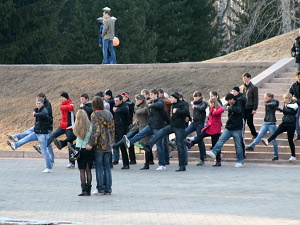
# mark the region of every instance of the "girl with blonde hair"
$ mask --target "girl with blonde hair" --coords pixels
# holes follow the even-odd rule
[[[80,178],[81,182],[82,192],[79,196],[87,196],[91,195],[91,189],[92,175],[91,170],[93,162],[93,151],[89,150],[86,149],[86,147],[90,139],[90,138],[92,131],[92,127],[90,121],[86,112],[82,109],[81,109],[77,112],[76,117],[76,119],[73,131],[76,137],[77,136],[76,142],[76,146],[75,150],[80,151],[80,156],[77,161],[79,170],[80,170]]]

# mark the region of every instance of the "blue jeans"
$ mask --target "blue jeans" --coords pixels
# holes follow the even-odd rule
[[[112,191],[112,176],[110,166],[110,152],[94,152],[94,156],[95,156],[94,160],[96,173],[97,186],[96,187],[99,193],[111,193]]]
[[[12,135],[17,138],[19,139],[17,140],[19,140],[27,136],[32,133],[34,133],[34,127],[32,127],[27,130],[21,133],[16,133],[18,134]]]
[[[254,148],[260,141],[267,132],[269,131],[270,135],[272,135],[276,130],[276,124],[271,124],[263,123],[260,130],[258,135],[255,139],[250,145],[250,146]],[[274,151],[274,155],[277,156],[278,156],[278,145],[276,139],[275,139],[271,142],[273,143]]]
[[[113,40],[103,40],[103,64],[109,64],[108,61],[108,49],[111,55],[110,60],[110,64],[116,64],[116,56],[113,45]]]
[[[36,134],[36,136],[40,144],[41,151],[44,158],[46,164],[46,168],[48,169],[52,169],[52,162],[53,158],[51,159],[52,155],[51,157],[49,150],[48,152],[47,143],[48,137],[50,136],[49,132],[48,134]]]
[[[299,124],[300,112],[300,106],[297,110],[296,119],[296,128],[297,136],[299,136],[300,138],[300,128]]]
[[[185,167],[186,161],[186,159],[184,149],[185,130],[185,128],[177,128],[173,127],[170,125],[167,126],[159,130],[153,137],[148,143],[150,147],[154,145],[156,142],[156,144],[164,138],[164,136],[168,135],[172,133],[175,133],[176,139],[176,143],[178,151],[179,165],[181,167]]]
[[[148,126],[148,125],[138,133],[134,136],[135,137],[129,139],[130,143],[134,144],[136,142],[145,137],[152,135],[156,135],[161,129],[153,129]],[[161,139],[156,142],[157,147],[157,151],[159,163],[160,166],[165,166],[165,159],[163,147],[162,143],[162,139]]]
[[[17,142],[15,142],[15,145],[16,149],[27,143],[34,141],[37,141],[38,140],[36,134],[33,132],[29,134]]]
[[[242,145],[242,130],[232,130],[232,131],[225,128],[218,141],[212,150],[212,152],[216,155],[220,152],[222,147],[225,143],[230,137],[233,137],[235,145],[237,162],[240,163],[244,163],[244,155]]]
[[[191,133],[195,131],[198,137],[201,133],[201,131],[204,127],[204,123],[197,124],[194,122],[192,122],[185,130],[185,137],[186,137]],[[198,146],[200,154],[200,160],[203,161],[205,160],[206,152],[204,141],[202,140],[199,144],[198,142]],[[185,149],[187,152],[187,148],[185,145]]]

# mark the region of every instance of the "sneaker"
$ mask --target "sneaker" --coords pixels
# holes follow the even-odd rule
[[[245,166],[241,163],[236,163],[235,168],[241,168]]]
[[[71,169],[75,168],[75,165],[71,163],[69,163],[66,167],[66,168],[70,168]]]
[[[51,173],[53,171],[50,169],[47,168],[41,172],[45,173]]]
[[[176,141],[172,140],[168,142],[168,144],[171,148],[176,149],[177,148]]]
[[[210,151],[206,153],[206,155],[214,159],[216,159],[216,154],[215,156],[214,152]]]
[[[131,144],[130,146],[130,142],[126,135],[124,135],[122,139],[124,144],[127,148],[130,148]]]
[[[10,139],[10,140],[15,142],[19,141],[19,139],[13,135],[8,135],[8,139]]]
[[[272,161],[278,160],[279,158],[279,157],[274,155],[272,159]]]
[[[62,147],[61,143],[58,139],[54,138],[54,143],[59,150],[63,149],[62,148]]]
[[[244,150],[249,151],[254,151],[254,148],[251,146],[248,147]]]
[[[193,145],[194,145],[192,141],[187,140],[185,142],[184,140],[184,144],[188,147],[186,148],[191,149]]]
[[[160,166],[156,169],[157,171],[166,170],[166,167],[164,166]]]
[[[298,136],[293,140],[296,141],[300,140],[300,136],[296,135]]]
[[[7,141],[7,144],[12,148],[10,149],[15,150],[16,149],[15,145],[16,144],[10,141]]]
[[[292,156],[289,158],[289,161],[295,161],[296,159],[296,157]]]
[[[97,189],[95,189],[92,194],[93,195],[103,195],[105,193],[103,192],[104,193],[99,193]]]
[[[40,154],[42,154],[41,149],[39,145],[33,145],[33,148]]]
[[[266,146],[268,146],[269,142],[268,143],[268,139],[262,139],[263,144]]]

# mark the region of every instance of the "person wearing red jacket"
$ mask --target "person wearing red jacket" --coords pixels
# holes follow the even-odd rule
[[[212,148],[214,147],[220,137],[222,124],[221,118],[222,114],[225,110],[220,106],[217,98],[213,98],[209,100],[210,109],[209,118],[207,123],[205,127],[202,129],[200,134],[195,137],[193,141],[186,142],[187,147],[190,149],[193,145],[197,143],[201,143],[205,137],[211,136],[212,142]],[[216,159],[216,164],[212,166],[221,166],[221,153],[218,153]]]
[[[74,110],[74,106],[72,101],[69,97],[68,93],[64,92],[62,92],[60,98],[61,102],[62,102],[60,107],[62,118],[60,122],[59,126],[51,135],[48,140],[47,145],[47,146],[51,144],[54,140],[54,143],[57,147],[60,150],[67,145],[68,141],[72,144],[75,139],[76,141],[76,137],[73,132],[74,122],[75,124]],[[71,154],[72,152],[70,148],[69,151],[69,163],[66,168],[75,168],[75,161],[71,159]],[[60,140],[56,139],[56,138],[64,134],[68,137],[64,140]]]

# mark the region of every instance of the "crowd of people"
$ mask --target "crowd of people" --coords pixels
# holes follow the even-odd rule
[[[290,161],[296,160],[294,140],[293,139],[296,128],[300,126],[296,115],[300,112],[298,107],[300,96],[300,72],[296,72],[296,81],[292,85],[288,93],[283,96],[283,108],[279,108],[279,101],[275,99],[273,93],[265,93],[264,98],[265,114],[264,121],[259,132],[257,132],[253,123],[253,117],[258,107],[258,89],[251,81],[251,76],[248,72],[242,75],[243,85],[239,87],[233,87],[231,92],[225,96],[226,105],[221,102],[216,91],[210,92],[210,98],[207,103],[199,91],[194,92],[191,104],[192,113],[190,115],[189,104],[180,92],[174,92],[170,96],[161,89],[142,90],[140,94],[135,95],[135,104],[130,98],[128,91],[114,96],[110,88],[103,92],[98,92],[91,102],[87,93],[83,93],[80,97],[81,105],[75,107],[68,93],[63,91],[60,95],[61,106],[60,104],[61,119],[57,128],[53,131],[53,119],[51,102],[46,98],[45,93],[38,93],[36,100],[36,107],[33,113],[35,120],[35,125],[24,132],[8,136],[7,144],[14,150],[31,141],[39,141],[39,145],[32,145],[36,150],[43,155],[46,167],[42,172],[51,173],[54,163],[54,156],[51,142],[55,144],[58,149],[62,149],[67,146],[69,153],[69,162],[66,168],[75,168],[75,161],[77,160],[80,176],[82,191],[81,196],[91,195],[92,177],[91,168],[95,166],[97,185],[93,194],[111,194],[112,180],[111,169],[120,162],[119,152],[121,151],[122,159],[122,170],[129,170],[131,165],[136,164],[134,144],[139,141],[145,153],[145,162],[141,170],[149,170],[154,161],[152,149],[156,145],[158,164],[156,171],[166,170],[170,162],[169,144],[177,147],[179,166],[176,172],[186,171],[188,163],[188,151],[193,145],[198,144],[200,156],[198,166],[204,166],[206,155],[215,159],[214,167],[220,167],[222,158],[221,148],[229,138],[233,137],[235,146],[237,162],[234,166],[238,168],[244,166],[245,151],[253,151],[261,139],[266,146],[272,142],[274,147],[273,161],[279,159],[278,148],[276,138],[280,133],[287,132],[288,140],[291,150]],[[244,141],[244,131],[246,122],[251,132],[253,141],[247,148]],[[205,145],[203,139],[210,136],[213,144],[210,152],[206,152]],[[282,123],[276,128],[276,110],[283,113]],[[223,111],[228,111],[228,118],[224,129],[222,131],[222,115]],[[169,134],[175,133],[175,140],[169,140]],[[67,135],[63,141],[57,138],[63,134]],[[271,136],[267,139],[262,139],[268,131]],[[196,136],[188,137],[192,132],[196,132]],[[297,141],[300,136],[297,132]],[[76,139],[76,145],[72,144]]]

